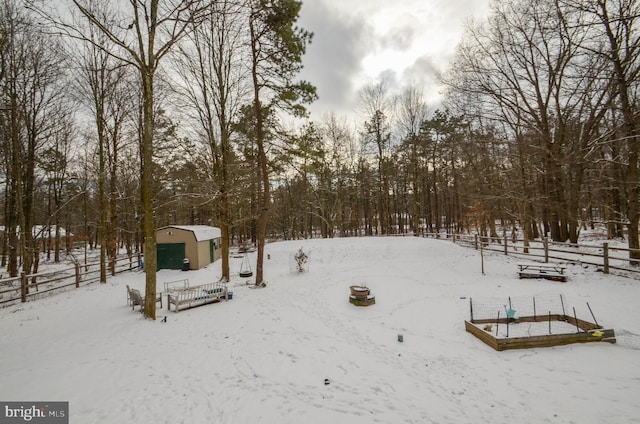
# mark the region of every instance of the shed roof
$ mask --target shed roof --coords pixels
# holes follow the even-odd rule
[[[171,225],[159,229],[173,228],[193,232],[196,240],[197,241],[209,240],[219,238],[221,237],[221,231],[219,228],[210,226],[202,225]]]

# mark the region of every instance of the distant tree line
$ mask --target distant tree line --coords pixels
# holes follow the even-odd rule
[[[0,145],[3,212],[2,265],[12,275],[35,272],[42,252],[57,261],[78,239],[101,251],[104,281],[117,252],[146,253],[148,268],[147,292],[155,291],[155,228],[171,224],[202,224],[220,226],[223,234],[223,277],[228,278],[230,244],[256,243],[261,256],[266,239],[456,232],[477,232],[492,238],[518,231],[528,240],[545,236],[557,241],[577,242],[582,228],[604,223],[609,237],[627,237],[630,248],[639,248],[639,132],[640,5],[634,0],[513,0],[494,2],[487,22],[470,22],[449,70],[440,75],[447,94],[436,110],[417,86],[407,84],[399,93],[384,80],[360,89],[359,124],[332,113],[311,122],[303,106],[316,99],[315,87],[297,78],[311,34],[296,25],[302,2],[291,0],[158,0],[107,2],[96,0],[71,0],[68,10],[58,11],[54,3],[37,0],[6,0],[0,4]],[[155,304],[145,306],[146,316],[155,316]],[[264,276],[259,258],[256,283]],[[298,125],[286,124],[293,115]]]
[[[449,70],[440,76],[447,93],[442,107],[430,111],[418,87],[410,87],[393,96],[384,81],[361,90],[362,107],[366,120],[354,130],[334,116],[309,126],[289,143],[306,154],[293,156],[295,173],[285,174],[274,193],[279,219],[274,219],[273,237],[333,236],[433,232],[476,232],[494,238],[517,232],[529,240],[542,237],[577,243],[581,229],[605,226],[609,238],[628,238],[629,248],[638,249],[638,158],[639,140],[640,4],[631,0],[587,1],[569,0],[533,2],[514,0],[493,3],[488,21],[470,23]],[[632,259],[640,258],[640,251],[631,252]]]

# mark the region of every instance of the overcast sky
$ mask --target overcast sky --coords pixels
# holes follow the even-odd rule
[[[314,33],[312,44],[308,46],[304,61],[305,68],[301,76],[315,85],[318,90],[319,100],[310,107],[312,119],[319,120],[324,112],[334,111],[339,115],[352,115],[357,106],[357,92],[362,86],[378,82],[384,76],[397,87],[414,83],[422,88],[429,106],[437,102],[440,89],[435,80],[436,72],[445,70],[454,53],[463,31],[464,23],[470,18],[484,19],[488,13],[490,0],[304,0],[299,23],[301,27]]]

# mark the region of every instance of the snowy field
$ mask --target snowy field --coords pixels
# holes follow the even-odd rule
[[[71,424],[121,423],[237,423],[446,423],[640,423],[640,351],[634,334],[640,334],[640,281],[568,265],[569,282],[517,279],[517,259],[495,254],[486,255],[483,276],[479,252],[444,241],[410,238],[356,238],[283,242],[268,244],[265,268],[267,288],[253,289],[237,276],[228,284],[234,299],[175,313],[159,309],[157,321],[146,320],[126,304],[126,284],[144,291],[144,274],[137,272],[111,277],[106,285],[95,284],[24,304],[0,309],[0,373],[0,401],[69,401]],[[600,325],[628,335],[626,344],[592,343],[550,348],[496,352],[464,330],[464,320],[469,318],[469,298],[502,298],[561,292],[583,319],[591,320],[585,305],[588,301]],[[220,262],[198,271],[159,271],[158,284],[187,277],[192,285],[219,279]],[[358,308],[348,302],[350,284],[368,285],[377,304]],[[290,273],[290,257],[301,247],[310,254],[309,271],[301,274]],[[237,274],[242,259],[233,258],[232,269]]]

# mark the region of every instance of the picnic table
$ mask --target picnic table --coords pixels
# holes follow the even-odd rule
[[[565,282],[567,281],[567,276],[565,273],[566,268],[563,264],[541,263],[518,263],[518,274],[520,279],[525,278],[542,278],[550,280]]]

